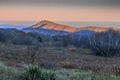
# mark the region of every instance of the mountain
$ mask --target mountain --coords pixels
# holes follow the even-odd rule
[[[46,20],[43,20],[38,23],[27,28],[24,28],[23,31],[29,32],[33,32],[43,35],[55,36],[56,35],[68,35],[69,34],[73,36],[90,36],[94,34],[96,32],[102,32],[110,30],[120,31],[120,29],[118,28],[110,28],[104,27],[90,26],[83,27],[77,28],[72,27],[60,24],[57,24],[57,23]]]
[[[86,37],[91,36],[96,33],[93,31],[87,30],[83,30],[81,31],[77,31],[71,34],[74,36],[79,36],[77,37],[82,36],[88,36]]]
[[[75,32],[76,30],[76,28],[65,25],[59,24],[46,20],[43,20],[38,23],[32,26],[32,28],[40,28],[52,30],[57,30],[69,32]]]
[[[78,27],[78,31],[85,30],[87,30],[97,32],[102,32],[110,30],[116,31],[120,31],[120,29],[118,28],[107,27],[103,27],[93,26],[88,26],[79,28]]]
[[[119,31],[120,31],[120,29],[119,28],[105,27],[92,26],[88,26],[77,28],[65,25],[59,24],[51,21],[45,20],[43,20],[41,21],[36,24],[31,26],[32,29],[36,29],[41,28],[39,29],[39,31],[37,29],[37,33],[38,32],[40,33],[40,29],[43,30],[42,29],[45,31],[44,29],[45,29],[51,33],[50,29],[51,30],[53,30],[55,32],[59,31],[62,32],[63,30],[63,33],[66,32],[64,33],[68,32],[72,32],[70,33],[75,32],[79,32],[80,31],[87,30],[97,32],[101,32],[110,30]],[[11,28],[9,29],[13,28],[15,29],[22,30],[23,28],[27,28],[24,26],[18,26],[3,24],[2,25],[1,23],[0,28],[6,29]]]
[[[16,29],[20,30],[26,27],[24,26],[16,26],[4,24],[2,24],[1,23],[0,28],[5,29]]]
[[[70,33],[68,32],[55,30],[51,30],[42,28],[34,28],[30,27],[28,28],[24,28],[23,31],[28,32],[32,32],[37,33],[41,35],[47,35],[51,36],[60,35],[66,35]]]
[[[86,27],[82,27],[78,29],[79,31],[83,30],[87,30],[91,31],[100,32],[107,31],[108,29],[109,28],[102,27],[90,26],[84,26]]]
[[[120,31],[120,29],[119,28],[105,27],[91,26],[79,27],[81,28],[76,28],[69,26],[55,23],[55,22],[50,21],[46,20],[43,20],[41,21],[36,24],[31,26],[33,28],[41,28],[51,30],[65,31],[68,32],[75,32],[84,30],[88,30],[97,32],[101,32],[111,30]]]

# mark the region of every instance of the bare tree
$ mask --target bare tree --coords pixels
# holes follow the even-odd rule
[[[106,32],[96,33],[92,38],[91,40],[92,44],[91,42],[91,47],[95,54],[101,56],[106,56],[104,57],[111,56],[118,54],[120,51],[120,32],[115,31],[111,30],[110,30]]]

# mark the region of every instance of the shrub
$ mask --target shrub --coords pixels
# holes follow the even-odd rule
[[[39,67],[35,66],[30,66],[26,68],[25,68],[24,72],[19,76],[19,79],[22,80],[56,80],[55,75],[53,73],[42,71]]]
[[[37,38],[39,42],[43,42],[42,36],[41,38],[40,36]]]
[[[14,68],[9,67],[0,62],[0,80],[17,80],[16,76],[19,74],[18,70]]]
[[[115,66],[111,68],[111,71],[117,74],[120,74],[120,67]]]
[[[74,63],[72,63],[65,61],[66,62],[62,62],[60,63],[63,68],[70,68],[68,69],[74,68],[78,68],[78,65]]]

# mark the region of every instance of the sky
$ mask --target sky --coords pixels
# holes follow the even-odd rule
[[[1,0],[0,3],[0,20],[7,21],[11,20],[22,21],[31,21],[48,20],[65,21],[90,21],[113,22],[120,22],[120,0]]]

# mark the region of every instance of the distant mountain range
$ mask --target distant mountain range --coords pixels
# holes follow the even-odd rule
[[[13,28],[14,29],[22,30],[22,29],[26,27],[24,26],[17,26],[4,24],[2,24],[1,23],[0,28],[5,29]]]
[[[105,31],[110,30],[120,31],[120,29],[119,28],[115,28],[109,27],[110,28],[102,27],[92,26],[88,26],[77,28],[72,27],[70,26],[58,24],[57,23],[46,20],[43,20],[41,21],[36,24],[31,26],[33,28],[40,28],[52,30],[56,30],[70,32],[75,32],[83,30],[88,30],[97,32],[101,32]]]
[[[52,30],[40,28],[35,28],[30,27],[22,29],[23,31],[28,32],[32,32],[37,33],[41,35],[48,35],[52,36],[57,35],[66,35],[70,33],[70,32],[63,31],[57,30]]]
[[[5,28],[3,29],[9,28],[13,28],[27,32],[33,32],[44,35],[48,35],[52,36],[57,35],[64,35],[71,34],[71,33],[75,35],[79,35],[77,36],[81,35],[85,35],[92,34],[95,32],[101,32],[111,30],[120,31],[120,29],[118,28],[110,28],[102,27],[92,26],[88,26],[77,28],[65,25],[59,24],[51,21],[45,20],[43,20],[41,21],[36,24],[29,27],[19,26],[15,26],[7,25],[3,24],[5,25],[0,25],[0,28]]]

